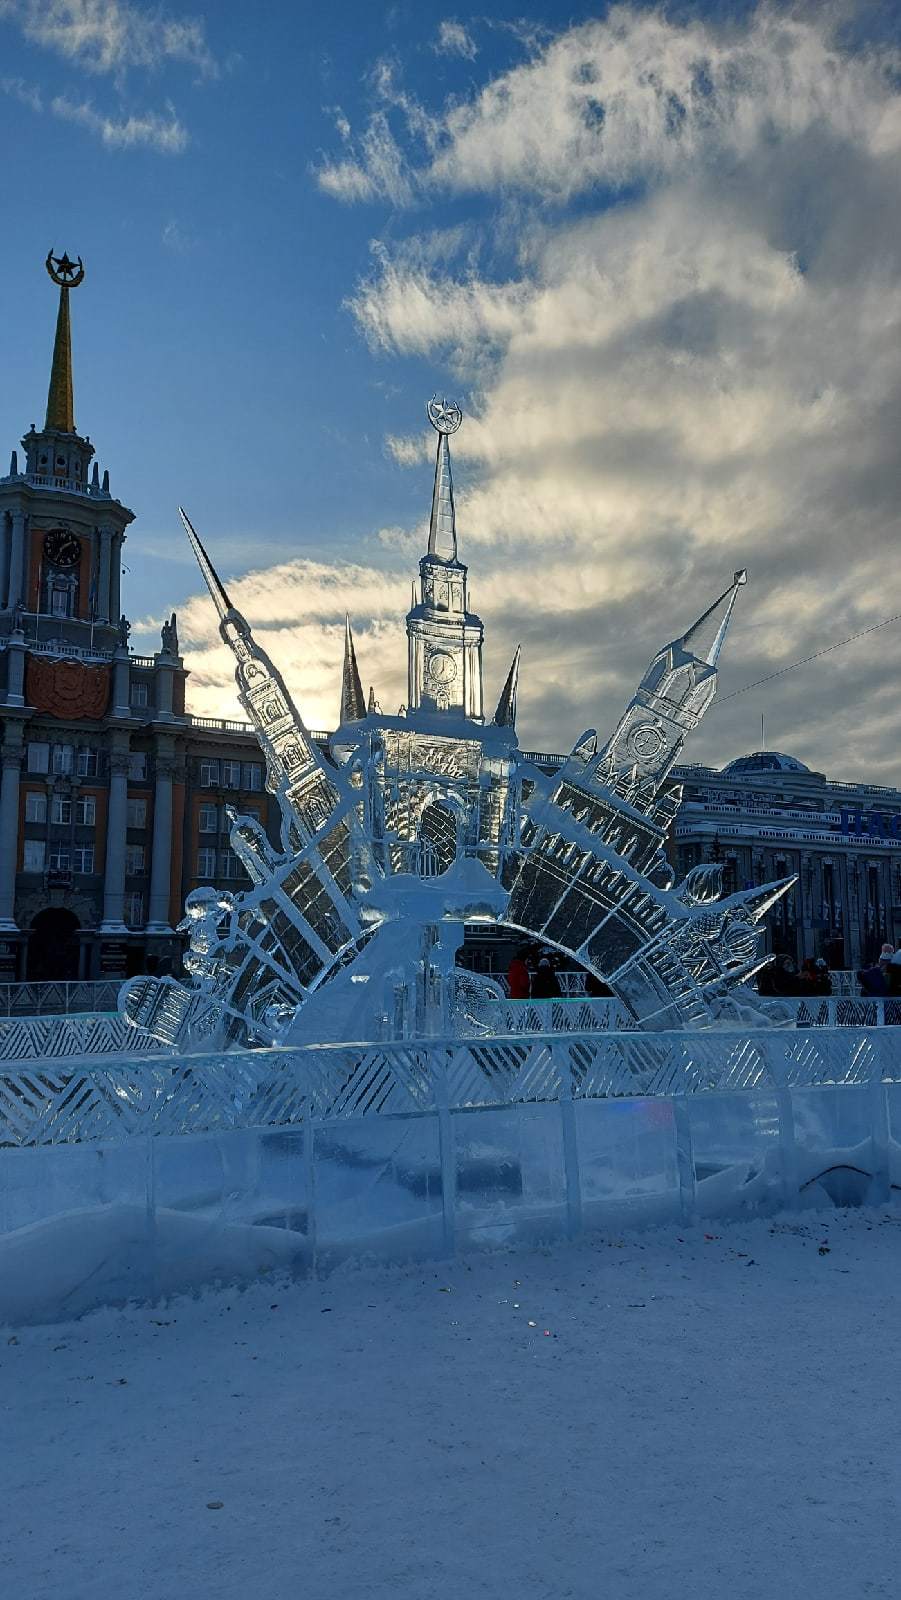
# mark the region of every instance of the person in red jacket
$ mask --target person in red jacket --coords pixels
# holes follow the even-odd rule
[[[513,999],[530,999],[531,985],[531,976],[525,960],[525,954],[524,950],[518,950],[510,963],[507,976],[509,997]]]

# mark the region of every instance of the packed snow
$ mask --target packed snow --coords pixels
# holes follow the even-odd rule
[[[726,1226],[599,1236],[548,1251],[498,1253],[402,1269],[343,1269],[325,1283],[271,1280],[141,1309],[103,1310],[75,1323],[19,1330],[2,1339],[4,1593],[22,1600],[344,1600],[458,1600],[458,1596],[546,1600],[768,1599],[896,1596],[901,1485],[897,1381],[901,1294],[901,1212],[882,1208],[811,1213]]]

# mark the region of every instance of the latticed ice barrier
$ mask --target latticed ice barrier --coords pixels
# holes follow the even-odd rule
[[[115,1056],[130,1058],[169,1053],[168,1048],[131,1027],[118,1012],[100,1014],[0,1017],[0,1062],[15,1065],[22,1062],[67,1060],[78,1057],[103,1059]]]
[[[122,979],[113,980],[0,983],[0,1016],[43,1016],[62,1013],[117,1012]]]
[[[818,1028],[810,1031],[776,1030],[645,1033],[560,1033],[490,1039],[436,1040],[243,1051],[185,1057],[123,1058],[99,1064],[84,1059],[5,1067],[0,1077],[0,1146],[28,1146],[101,1140],[121,1141],[141,1134],[182,1135],[226,1130],[289,1127],[311,1120],[336,1119],[637,1096],[649,1097],[901,1081],[901,1036],[890,1029]]]

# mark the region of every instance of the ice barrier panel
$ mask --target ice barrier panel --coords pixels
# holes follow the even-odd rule
[[[207,1059],[120,1062],[119,1069],[25,1067],[0,1077],[0,1323],[56,1320],[131,1298],[154,1299],[216,1281],[241,1282],[272,1271],[325,1274],[349,1258],[395,1262],[439,1258],[459,1249],[550,1241],[595,1229],[757,1215],[787,1207],[882,1203],[901,1185],[901,1072],[889,1029],[851,1037],[843,1028],[840,1044],[818,1034],[667,1036],[428,1042],[421,1045],[246,1053]]]

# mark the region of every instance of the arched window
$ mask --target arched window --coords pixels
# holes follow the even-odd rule
[[[431,802],[425,806],[421,815],[419,832],[420,842],[420,854],[419,871],[423,877],[439,876],[453,864],[457,854],[457,819],[452,808],[440,802]]]

